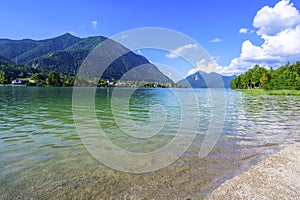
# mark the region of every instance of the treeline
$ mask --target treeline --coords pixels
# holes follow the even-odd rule
[[[300,90],[300,62],[297,62],[293,64],[287,63],[286,65],[279,68],[275,70],[272,69],[268,70],[265,68],[256,65],[251,69],[250,69],[245,73],[238,76],[233,79],[230,86],[233,89],[248,89],[261,88],[267,90]]]
[[[69,86],[73,85],[74,81],[74,76],[69,75],[61,73],[58,73],[54,71],[48,72],[41,72],[41,71],[28,66],[18,65],[11,63],[1,63],[0,66],[0,84],[11,84],[13,80],[23,80],[25,79],[29,81],[26,85],[32,86],[41,85],[62,86]]]
[[[95,77],[94,79],[88,80],[82,77],[78,76],[76,77],[72,75],[68,74],[60,73],[55,71],[47,72],[21,65],[17,65],[12,63],[0,63],[0,84],[4,85],[8,84],[12,84],[12,81],[17,80],[25,80],[27,86],[53,86],[57,87],[66,86],[73,86],[76,79],[76,86],[88,86],[107,87],[149,87],[153,88],[160,87],[181,87],[175,84],[165,83],[161,83],[142,81],[117,81],[119,80],[101,78],[101,79]]]
[[[17,78],[25,78],[31,75],[32,74],[39,72],[39,70],[33,69],[35,68],[20,65],[16,65],[12,63],[0,63],[0,84],[7,84],[13,82],[11,81]]]

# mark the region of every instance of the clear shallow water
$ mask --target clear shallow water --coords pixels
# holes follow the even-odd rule
[[[75,128],[72,110],[72,88],[0,87],[0,199],[25,199],[90,198],[98,199],[112,197],[127,198],[154,198],[158,199],[173,198],[202,198],[225,180],[252,166],[265,157],[274,153],[285,146],[295,141],[300,141],[300,97],[270,96],[253,96],[229,90],[226,91],[226,113],[223,131],[215,147],[206,158],[199,159],[198,153],[209,124],[211,113],[209,90],[201,89],[195,91],[200,106],[199,111],[200,119],[198,133],[193,143],[186,153],[172,165],[155,172],[143,174],[133,174],[117,171],[104,166],[91,156],[84,147]],[[134,138],[122,133],[116,126],[110,107],[112,89],[98,89],[96,96],[96,112],[99,123],[111,141],[122,148],[135,152],[150,152],[165,145],[172,139],[180,121],[180,111],[177,100],[168,89],[145,89],[137,90],[130,101],[130,109],[131,117],[138,125],[150,121],[149,110],[153,104],[160,103],[165,107],[166,115],[166,123],[160,134],[149,141]],[[183,96],[193,91],[186,89],[180,89]]]

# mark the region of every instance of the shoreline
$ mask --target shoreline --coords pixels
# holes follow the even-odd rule
[[[300,96],[300,90],[272,90],[256,89],[235,89],[236,91],[246,93],[244,94],[257,95],[267,95],[284,96]]]
[[[215,199],[300,199],[300,142],[296,142],[293,144],[288,146],[277,153],[267,158],[251,168],[239,175],[238,175],[222,184],[209,195],[205,198],[210,200]]]

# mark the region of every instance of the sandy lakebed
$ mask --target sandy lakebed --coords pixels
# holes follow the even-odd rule
[[[280,152],[268,158],[239,175],[229,180],[228,180],[210,194],[206,199],[300,199],[300,143],[295,143],[280,151]]]

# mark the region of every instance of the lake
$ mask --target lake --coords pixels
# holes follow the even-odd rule
[[[211,92],[207,89],[134,89],[118,88],[118,94],[130,91],[132,95],[128,102],[128,110],[122,108],[128,99],[121,95],[117,97],[117,102],[113,100],[114,88],[100,88],[96,90],[94,110],[97,122],[105,135],[89,134],[83,135],[78,128],[80,120],[88,127],[93,122],[85,120],[85,115],[89,115],[90,111],[85,109],[74,114],[73,88],[29,87],[0,87],[0,199],[69,199],[74,198],[83,199],[131,198],[135,199],[148,198],[163,199],[186,198],[201,199],[226,180],[238,174],[295,141],[300,141],[300,96],[257,96],[249,95],[227,89],[220,92],[226,94],[225,98],[220,100],[225,105],[221,131],[216,139],[216,144],[207,156],[200,158],[198,154],[212,122],[213,110],[220,110],[212,101]],[[137,170],[138,174],[119,171],[124,166],[118,162],[106,164],[102,164],[97,157],[90,154],[93,141],[106,139],[118,147],[132,153],[141,153],[145,155],[165,146],[171,141],[179,146],[183,144],[188,144],[188,148],[176,157],[175,161],[151,171],[145,166],[147,173],[131,168],[135,166],[144,166],[134,162],[127,171]],[[181,127],[185,128],[182,134],[186,134],[183,140],[172,140],[177,137],[176,132]],[[162,154],[158,161],[166,162],[172,155]],[[89,98],[83,97],[76,103],[89,102]],[[195,136],[193,134],[195,123],[191,122],[197,122]],[[110,161],[114,161],[114,153],[113,149]],[[86,132],[92,132],[96,130],[87,128]],[[179,102],[178,98],[186,100],[182,103]],[[193,102],[189,100],[189,96],[193,96]],[[125,132],[129,131],[134,135],[129,135]],[[98,155],[100,160],[105,156]],[[189,120],[184,121],[183,115]],[[143,131],[138,130],[143,127]]]

